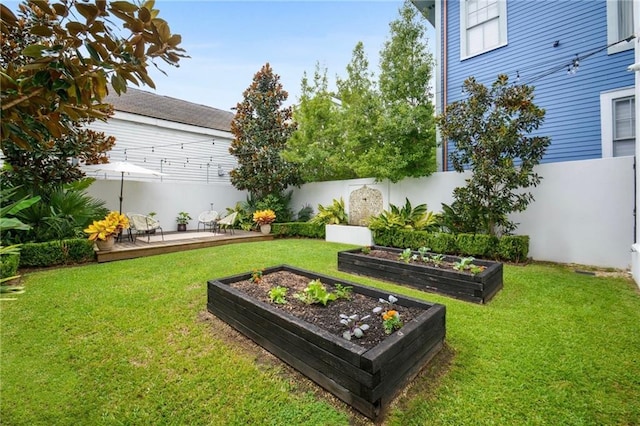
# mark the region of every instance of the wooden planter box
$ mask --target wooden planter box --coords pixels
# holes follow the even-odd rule
[[[477,275],[415,263],[384,259],[366,255],[359,249],[338,252],[338,270],[411,286],[421,290],[429,291],[476,303],[487,303],[503,286],[503,265],[499,262],[476,260],[473,263],[479,266],[486,266],[486,269]],[[386,247],[374,246],[371,249],[388,251],[400,255],[404,250]],[[444,260],[448,262],[457,262],[461,258],[454,256],[445,256]]]
[[[445,306],[406,297],[398,297],[397,305],[408,307],[415,306],[426,310],[373,348],[367,349],[353,342],[332,334],[271,305],[257,300],[230,286],[234,282],[245,280],[251,277],[249,273],[208,281],[208,310],[333,394],[365,415],[373,419],[380,417],[394,397],[427,363],[442,347],[445,336]],[[346,281],[284,265],[263,270],[263,274],[284,270],[314,279],[319,278],[323,283],[331,285],[339,283],[353,287],[353,291],[376,299],[388,297],[388,293]]]

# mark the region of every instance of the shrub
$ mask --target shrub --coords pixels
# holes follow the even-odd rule
[[[0,279],[16,276],[20,260],[20,253],[16,254],[12,254],[4,255],[0,256]]]
[[[325,226],[322,224],[316,224],[305,222],[291,222],[287,223],[272,223],[272,234],[273,234],[279,237],[301,237],[321,239],[325,239]]]
[[[530,239],[529,236],[506,235],[501,237],[497,245],[496,255],[501,259],[517,262],[521,262],[527,259],[528,256]]]
[[[497,237],[485,234],[458,234],[456,237],[456,243],[458,251],[465,254],[467,256],[495,257],[496,248],[499,240]]]
[[[95,256],[93,249],[93,242],[85,239],[69,239],[71,240],[53,241],[42,243],[29,243],[23,244],[21,248],[20,267],[42,267],[84,262],[92,260]]]

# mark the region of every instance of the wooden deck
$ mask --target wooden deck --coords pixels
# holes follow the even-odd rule
[[[160,234],[154,235],[152,242],[147,242],[147,236],[138,236],[135,243],[126,240],[122,242],[117,242],[111,251],[97,251],[97,260],[99,263],[119,260],[131,259],[135,258],[182,251],[236,243],[258,241],[265,241],[273,239],[274,235],[265,235],[258,232],[235,230],[233,235],[230,232],[214,235],[210,233],[191,231],[185,232],[164,232],[165,241],[156,241],[160,238]]]

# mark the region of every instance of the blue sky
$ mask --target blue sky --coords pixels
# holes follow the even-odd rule
[[[297,102],[303,72],[312,75],[316,62],[327,68],[330,85],[334,84],[336,75],[345,76],[347,65],[357,42],[362,40],[370,63],[370,70],[377,73],[380,49],[389,37],[389,23],[398,17],[403,2],[399,0],[381,1],[156,1],[156,8],[160,9],[160,16],[167,20],[173,33],[182,34],[182,46],[192,58],[181,60],[180,69],[159,63],[168,76],[151,70],[157,93],[225,110],[229,110],[243,99],[242,93],[251,84],[253,76],[268,61],[289,94],[288,104]],[[427,22],[430,49],[435,43],[433,30]]]

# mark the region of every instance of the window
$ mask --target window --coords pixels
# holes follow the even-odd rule
[[[635,99],[633,88],[629,88],[610,92],[601,93],[601,121],[602,143],[602,156],[607,157],[630,156],[635,154],[635,149],[636,135],[635,131],[636,125],[636,116]]]
[[[633,0],[607,0],[607,28],[608,44],[614,43],[618,41],[623,40],[634,34],[634,26],[633,17],[634,7]],[[628,50],[633,48],[633,43],[630,41],[617,44],[615,46],[609,47],[608,52],[610,54],[616,53],[621,51]]]
[[[461,59],[465,59],[494,49],[503,46],[507,44],[506,5],[506,0],[461,0],[460,4],[461,8],[460,26],[461,32]]]

